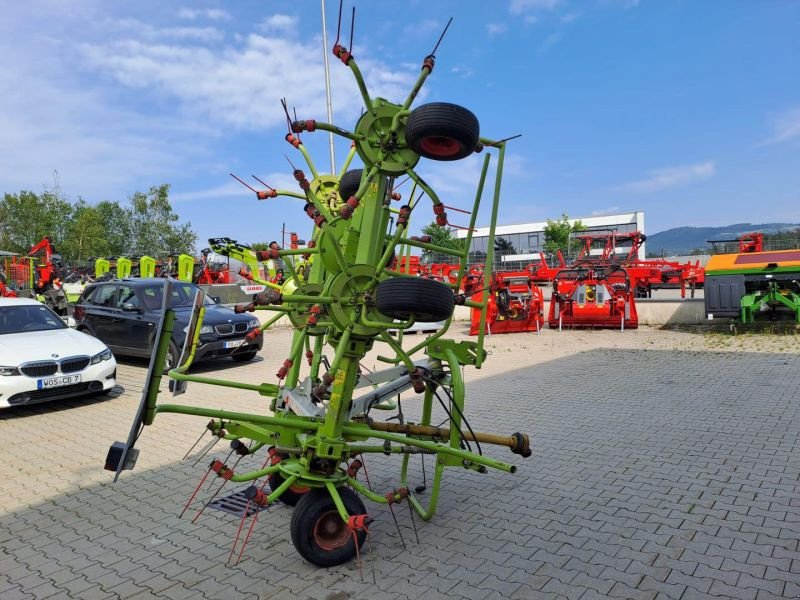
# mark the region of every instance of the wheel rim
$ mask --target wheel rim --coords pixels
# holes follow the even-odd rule
[[[350,533],[337,510],[332,510],[322,514],[315,524],[313,531],[313,537],[314,541],[322,550],[329,551],[333,551],[342,547],[350,540]]]
[[[455,140],[451,138],[442,136],[431,136],[425,138],[420,141],[420,148],[426,153],[433,156],[442,157],[448,157],[457,155],[461,150],[461,145]]]

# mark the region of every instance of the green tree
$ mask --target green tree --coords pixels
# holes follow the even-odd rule
[[[131,246],[128,252],[137,255],[147,254],[154,255],[162,255],[193,252],[197,237],[190,223],[178,224],[179,216],[174,213],[168,198],[169,184],[151,187],[147,193],[137,192],[130,197],[130,206],[127,211],[131,237]]]
[[[442,227],[433,222],[422,228],[422,233],[431,237],[431,244],[449,249],[460,250],[464,250],[465,239],[457,238],[454,234],[452,228]],[[444,254],[438,253],[428,250],[423,250],[422,255],[422,262],[435,262],[454,261],[454,257]]]
[[[571,234],[581,231],[586,230],[586,226],[579,220],[571,223],[566,213],[563,213],[559,219],[555,221],[548,219],[544,230],[544,251],[553,254],[560,250],[565,254],[571,254],[577,244],[571,238]]]
[[[123,208],[117,201],[104,200],[96,204],[94,207],[101,223],[103,224],[105,233],[104,237],[108,244],[108,249],[103,254],[106,256],[117,256],[129,253],[131,248],[131,229],[129,217],[127,209]],[[89,255],[97,257],[101,253]]]
[[[0,248],[23,254],[44,237],[48,235],[56,246],[64,240],[68,223],[71,217],[72,205],[57,193],[46,191],[41,194],[23,190],[18,194],[5,193],[0,205]]]
[[[83,262],[91,256],[95,257],[111,255],[109,241],[106,234],[106,228],[101,215],[97,208],[89,205],[80,198],[73,207],[72,216],[67,224],[65,238],[60,249],[65,260],[69,262]]]

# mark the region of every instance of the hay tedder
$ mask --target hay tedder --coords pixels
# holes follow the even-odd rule
[[[548,318],[549,328],[605,328],[634,329],[638,327],[638,321],[633,290],[626,270],[618,266],[609,267],[575,267],[561,270],[553,280],[553,290]]]
[[[203,302],[199,297],[180,366],[168,373],[174,393],[184,392],[188,382],[236,388],[270,400],[261,412],[246,413],[158,401],[159,386],[175,315],[167,309],[138,414],[127,442],[112,445],[105,468],[118,471],[133,467],[138,451],[132,448],[142,429],[163,412],[204,417],[214,440],[226,439],[237,457],[259,454],[253,461],[262,467],[242,473],[222,459],[212,460],[186,507],[191,505],[207,477],[243,485],[239,527],[230,553],[241,556],[260,510],[278,501],[292,506],[291,539],[298,552],[311,563],[325,567],[343,563],[357,556],[371,520],[360,497],[388,506],[404,501],[424,520],[435,515],[443,472],[450,467],[484,473],[488,468],[513,473],[517,467],[481,453],[481,444],[504,446],[523,458],[531,455],[528,436],[521,433],[502,435],[473,431],[468,422],[463,366],[481,367],[487,355],[483,345],[488,300],[470,301],[454,285],[415,276],[388,267],[408,246],[454,256],[460,262],[459,282],[465,273],[468,251],[442,247],[408,236],[410,222],[430,200],[438,226],[449,225],[445,204],[415,170],[420,158],[450,162],[483,151],[484,158],[471,214],[466,249],[475,223],[492,155],[496,154],[488,264],[492,265],[492,241],[497,215],[506,141],[480,137],[478,120],[470,111],[457,105],[439,102],[410,107],[434,67],[434,51],[423,60],[421,74],[406,99],[399,104],[370,96],[352,52],[339,43],[338,36],[332,53],[352,71],[366,109],[352,131],[320,121],[289,119],[286,140],[302,155],[312,176],[293,168],[300,191],[285,194],[304,199],[304,211],[315,224],[307,248],[271,248],[266,254],[273,259],[307,255],[311,264],[302,277],[290,266],[287,275],[295,284],[292,292],[276,290],[241,310],[266,310],[275,313],[262,328],[285,316],[295,328],[290,348],[272,383],[251,384],[189,375],[187,370],[202,322]],[[302,132],[330,131],[354,143],[340,175],[319,174],[299,137]],[[401,463],[396,487],[376,492],[356,477],[369,453],[399,456]],[[456,341],[445,338],[456,303],[481,309],[478,341]],[[424,504],[421,486],[410,485],[409,462],[414,455],[434,457],[435,466],[429,500]],[[410,348],[389,331],[444,319],[442,329]],[[420,396],[419,423],[404,420],[398,395],[410,391]],[[382,345],[387,369],[367,374],[359,363],[375,345]],[[395,208],[394,180],[407,175],[414,185],[407,202]],[[397,411],[393,421],[373,418],[378,409]],[[447,415],[446,426],[432,421],[436,405]],[[356,153],[363,163],[362,170],[346,170]],[[265,199],[285,195],[270,187],[261,193]],[[491,285],[491,272],[485,272],[483,287]],[[237,548],[246,520],[251,523]],[[334,354],[329,363],[324,355],[327,347]]]

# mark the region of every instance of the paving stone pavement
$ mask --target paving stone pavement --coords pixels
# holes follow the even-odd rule
[[[290,508],[278,504],[262,513],[242,561],[225,567],[238,520],[217,511],[207,511],[195,522],[177,516],[204,469],[180,458],[201,432],[205,420],[164,414],[142,434],[138,467],[115,484],[101,466],[110,441],[124,438],[138,402],[145,368],[142,362],[121,362],[118,388],[109,400],[82,400],[0,411],[0,598],[125,598],[316,599],[546,598],[741,599],[800,598],[800,448],[800,358],[797,354],[617,349],[588,345],[585,351],[556,357],[538,351],[528,337],[523,350],[506,340],[481,373],[469,372],[467,414],[474,429],[502,432],[527,431],[534,442],[534,456],[526,461],[499,448],[483,447],[484,453],[519,465],[516,475],[452,470],[446,474],[437,515],[429,523],[416,520],[420,541],[417,545],[406,506],[394,508],[408,549],[403,549],[387,508],[370,505],[372,559],[365,557],[362,577],[355,562],[329,570],[316,569],[298,557],[289,539]],[[265,410],[267,400],[225,389],[191,385],[183,402],[242,410]],[[210,364],[197,371],[252,381],[269,380],[284,356],[271,348],[247,365]],[[367,462],[371,486],[387,491],[396,485],[400,461],[382,455]],[[632,332],[640,347],[659,331]],[[413,460],[412,482],[421,482],[420,460]],[[414,399],[403,402],[407,417],[415,416]]]

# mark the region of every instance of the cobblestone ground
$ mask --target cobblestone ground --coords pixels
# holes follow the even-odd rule
[[[0,599],[23,598],[221,598],[377,599],[458,598],[634,598],[657,599],[734,598],[800,598],[799,394],[800,358],[796,353],[705,350],[687,333],[669,349],[637,350],[670,333],[644,330],[618,335],[544,332],[542,336],[496,336],[487,370],[471,373],[467,411],[473,428],[501,432],[528,431],[535,443],[534,457],[524,460],[498,448],[483,448],[486,453],[519,465],[516,475],[452,470],[446,474],[438,513],[431,522],[416,521],[420,543],[416,542],[406,505],[394,508],[407,548],[403,549],[388,509],[367,504],[375,521],[361,575],[355,562],[329,570],[316,569],[299,558],[289,540],[290,508],[280,505],[262,513],[245,554],[236,567],[225,566],[238,520],[217,511],[207,511],[193,524],[193,513],[177,518],[204,467],[180,459],[199,434],[205,421],[163,414],[142,434],[138,467],[115,484],[101,466],[110,441],[124,438],[139,399],[145,365],[121,363],[118,389],[109,400],[82,400],[4,411],[0,421]],[[252,381],[269,380],[283,358],[274,344],[250,365],[214,364],[197,370]],[[266,400],[193,384],[186,402],[256,411]],[[371,486],[385,492],[396,485],[399,461],[381,456],[367,461]],[[422,479],[418,457],[412,475],[415,484]],[[402,404],[413,417],[413,398]],[[586,340],[582,345],[563,346],[569,340]]]

